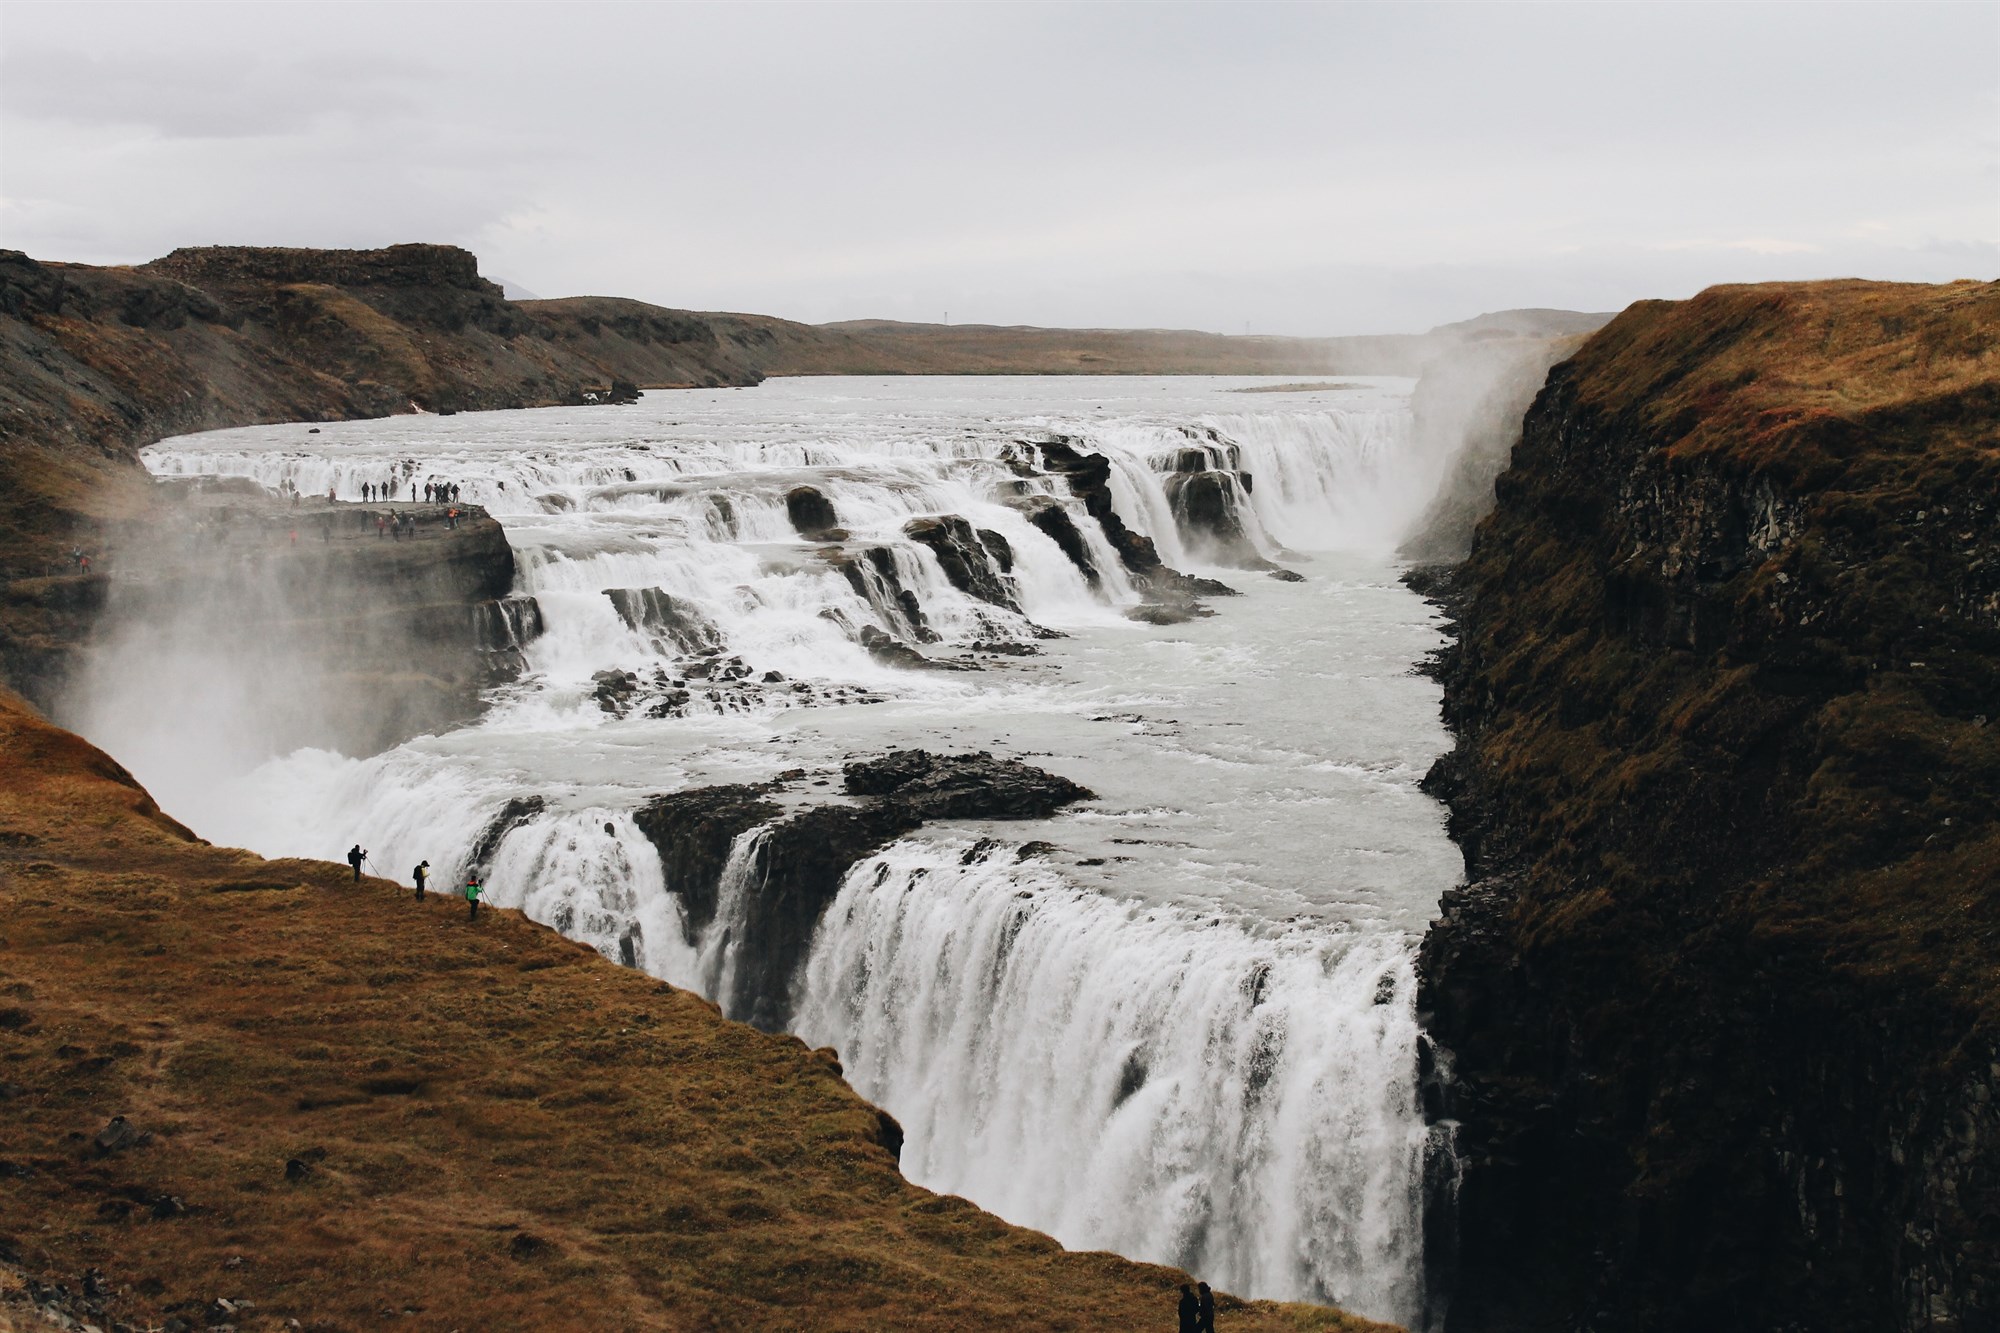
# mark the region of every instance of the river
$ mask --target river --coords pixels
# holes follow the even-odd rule
[[[490,897],[674,983],[716,992],[729,966],[730,885],[714,924],[694,932],[633,812],[650,794],[807,769],[806,792],[836,793],[840,762],[897,747],[991,750],[1075,778],[1098,798],[1044,822],[933,825],[856,865],[821,922],[791,996],[789,1026],[812,1044],[836,1046],[852,1086],[902,1121],[906,1175],[1078,1246],[1180,1265],[1238,1294],[1324,1301],[1401,1323],[1422,1318],[1425,1127],[1417,1108],[1413,949],[1462,862],[1418,781],[1446,744],[1435,686],[1412,667],[1442,640],[1434,611],[1400,584],[1394,550],[1435,490],[1448,460],[1414,452],[1407,381],[1362,379],[1315,391],[1242,394],[1254,379],[1022,378],[782,379],[753,388],[652,392],[638,404],[245,428],[163,441],[144,456],[159,475],[232,475],[359,499],[361,485],[449,479],[503,522],[545,629],[479,723],[365,757],[299,750],[214,782],[193,723],[174,748],[91,732],[203,836],[275,855],[338,856],[360,839],[386,875],[428,858],[442,884],[469,869],[480,836],[512,799],[544,802],[482,853]],[[1117,512],[1174,566],[1239,588],[1206,618],[1160,627],[1123,617],[1139,597],[1097,525],[1075,510],[1101,576],[1098,587],[1023,512],[1023,491],[1074,506],[1057,478],[1023,477],[1020,442],[1058,436],[1110,459]],[[1176,520],[1163,472],[1176,452],[1208,442],[1239,447],[1251,541],[1305,581],[1204,563],[1211,552]],[[961,593],[905,523],[952,514],[1005,539],[1015,609]],[[657,589],[744,669],[723,687],[690,675],[687,639],[619,609],[605,589]],[[803,483],[830,500],[851,549],[883,548],[877,574],[843,575],[794,529],[785,494]],[[982,651],[976,671],[910,671],[882,664],[855,640],[872,623],[942,658]],[[636,706],[607,712],[599,672],[635,672]],[[884,569],[919,602],[929,644],[876,582]]]

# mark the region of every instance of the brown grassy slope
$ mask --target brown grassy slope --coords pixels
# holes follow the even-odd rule
[[[1604,1310],[1631,1327],[1986,1327],[2000,1283],[2000,1172],[1991,1146],[2000,1024],[2000,284],[1902,285],[1835,282],[1712,289],[1691,301],[1636,305],[1550,374],[1463,570],[1463,641],[1446,670],[1446,713],[1461,741],[1433,784],[1450,798],[1472,879],[1424,946],[1424,996],[1434,1036],[1455,1053],[1466,1156],[1462,1327],[1556,1326]]]
[[[981,1329],[1019,1324],[1076,1329],[1170,1327],[1176,1271],[1066,1251],[1044,1237],[905,1183],[882,1146],[879,1114],[849,1091],[825,1056],[719,1018],[713,1008],[504,911],[469,926],[463,904],[438,896],[419,906],[400,888],[324,862],[266,860],[190,841],[108,757],[0,696],[0,1061],[1,1257],[77,1291],[86,1267],[100,1267],[115,1291],[108,1314],[141,1325],[220,1296],[255,1302],[258,1330],[297,1317],[308,1329],[456,1329]],[[1377,1328],[1312,1307],[1223,1304],[1234,1330]],[[156,1137],[147,1145],[101,1155],[91,1140],[118,1113]],[[160,1199],[179,1199],[187,1214],[155,1219]],[[304,1182],[286,1181],[293,1158],[313,1165]]]

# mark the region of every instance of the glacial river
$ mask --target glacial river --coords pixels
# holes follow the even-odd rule
[[[223,474],[358,499],[363,481],[449,478],[502,521],[546,628],[480,723],[360,759],[316,750],[277,755],[219,782],[193,779],[197,723],[168,738],[93,731],[175,814],[209,838],[270,853],[338,858],[358,839],[390,875],[426,857],[447,884],[510,798],[547,803],[488,852],[489,896],[677,984],[712,990],[729,967],[729,889],[715,924],[695,934],[632,812],[654,793],[807,769],[806,792],[836,793],[842,760],[909,746],[1013,756],[1085,783],[1098,798],[1046,822],[932,825],[856,866],[823,920],[794,987],[791,1027],[811,1044],[837,1047],[851,1084],[902,1121],[906,1175],[1080,1247],[1177,1264],[1238,1294],[1326,1301],[1397,1322],[1420,1317],[1424,1134],[1415,1092],[1414,944],[1462,863],[1418,781],[1446,744],[1435,686],[1411,668],[1441,641],[1433,611],[1400,585],[1392,551],[1431,496],[1448,460],[1413,451],[1406,381],[1364,380],[1321,392],[1240,394],[1253,380],[1116,378],[780,379],[752,389],[650,393],[637,405],[245,428],[168,440],[145,453],[156,474]],[[1214,617],[1161,628],[1124,618],[1139,596],[1060,478],[1022,479],[1017,442],[1054,435],[1110,458],[1117,511],[1175,567],[1225,580],[1244,595],[1213,600]],[[855,641],[859,625],[907,631],[794,531],[784,495],[803,483],[829,498],[852,547],[882,546],[948,658],[977,642],[1033,645],[1038,656],[983,655],[975,672],[884,667]],[[686,647],[621,614],[605,589],[660,589],[697,614],[747,670],[744,687],[711,701],[697,680],[684,716],[615,715],[600,704],[598,672],[686,680]],[[1207,566],[1170,506],[1163,468],[1200,439],[1240,446],[1253,541],[1305,580]],[[1019,612],[966,596],[902,529],[910,518],[947,513],[1006,538]],[[1019,507],[1023,488],[1071,505],[1104,577],[1097,589]],[[1057,850],[1017,860],[1011,850],[1033,840]]]

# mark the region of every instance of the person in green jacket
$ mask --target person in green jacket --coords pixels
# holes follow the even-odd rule
[[[465,886],[465,896],[469,904],[469,920],[476,921],[483,888],[476,873],[469,876]]]

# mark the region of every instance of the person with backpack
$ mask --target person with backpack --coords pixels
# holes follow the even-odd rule
[[[469,920],[476,922],[483,888],[476,871],[468,876],[464,892],[469,905]]]
[[[425,899],[429,872],[429,864],[428,860],[423,860],[412,870],[415,887],[415,899],[420,902]]]

